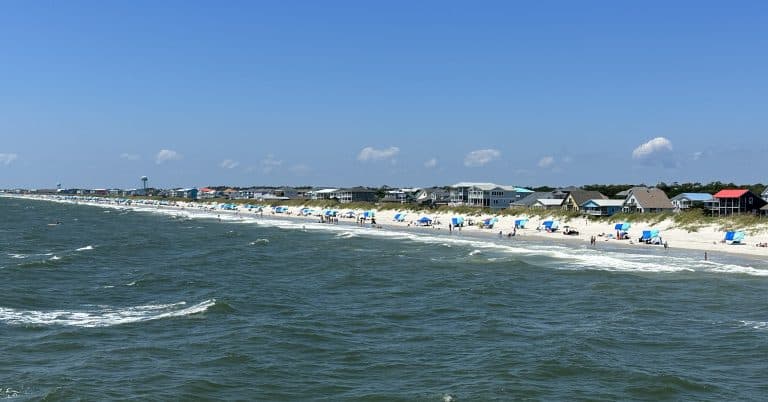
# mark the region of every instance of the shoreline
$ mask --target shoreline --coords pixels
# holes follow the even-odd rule
[[[572,248],[631,252],[635,254],[646,253],[654,255],[676,254],[683,253],[693,258],[698,251],[703,261],[705,251],[709,260],[718,260],[721,253],[729,258],[738,257],[760,263],[768,256],[768,248],[754,246],[755,242],[768,242],[768,233],[763,232],[755,236],[749,236],[747,245],[729,245],[716,241],[724,234],[711,227],[704,227],[699,232],[688,233],[680,229],[669,229],[670,222],[664,221],[657,224],[630,228],[631,240],[617,240],[600,234],[612,234],[611,224],[598,224],[577,218],[567,222],[561,222],[561,226],[576,226],[575,220],[582,221],[578,225],[579,235],[573,236],[563,235],[560,230],[550,233],[533,229],[546,219],[530,218],[526,229],[518,229],[515,236],[509,238],[508,233],[513,231],[515,217],[501,216],[492,229],[482,229],[475,225],[454,229],[452,234],[447,228],[452,214],[421,214],[406,211],[407,219],[403,222],[394,222],[395,210],[376,211],[376,227],[380,230],[418,235],[435,235],[449,239],[460,239],[509,246],[516,242],[528,245],[554,245]],[[247,210],[231,210],[215,209],[213,203],[189,202],[182,205],[162,205],[158,199],[128,204],[116,202],[109,198],[82,198],[67,196],[38,196],[1,194],[0,197],[74,204],[108,208],[129,208],[134,210],[151,212],[160,210],[194,215],[201,218],[216,219],[225,216],[229,222],[245,218],[260,218],[341,227],[361,227],[354,218],[339,218],[337,224],[320,222],[318,216],[303,216],[296,214],[302,207],[291,207],[288,213],[275,213],[271,210],[260,213]],[[660,229],[663,240],[669,242],[669,250],[659,245],[648,245],[634,241],[645,228]],[[441,224],[430,226],[419,226],[414,223],[424,215]],[[596,236],[596,245],[590,245],[590,236]],[[369,222],[364,225],[374,230]]]

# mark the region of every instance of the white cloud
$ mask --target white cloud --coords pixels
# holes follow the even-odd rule
[[[376,149],[372,147],[366,147],[361,150],[357,157],[358,161],[375,161],[379,160],[392,159],[399,153],[400,149],[397,147],[392,146],[385,149]]]
[[[546,168],[550,167],[554,164],[555,160],[554,157],[550,156],[545,156],[540,159],[538,163],[538,166],[542,168]]]
[[[672,151],[672,144],[667,138],[661,137],[657,137],[641,145],[634,149],[632,153],[632,158],[638,160],[646,159],[655,154],[661,152],[665,152]]]
[[[167,161],[177,160],[181,160],[183,157],[181,154],[175,151],[166,149],[161,149],[156,156],[156,164],[161,164]]]
[[[263,173],[267,174],[272,172],[276,168],[282,165],[283,162],[280,160],[276,160],[272,154],[268,154],[266,158],[261,161],[261,169]]]
[[[140,159],[140,155],[136,154],[124,153],[123,152],[120,156],[121,159],[132,161],[138,160]]]
[[[468,167],[478,167],[483,166],[499,158],[501,155],[500,151],[493,149],[482,149],[473,151],[467,154],[464,161],[464,165]]]
[[[435,168],[437,165],[437,160],[436,158],[432,158],[424,162],[424,167],[429,168]]]
[[[223,168],[229,169],[233,169],[240,165],[240,163],[236,161],[229,159],[224,159],[219,165]]]
[[[700,160],[703,155],[703,152],[699,151],[695,152],[694,152],[692,157],[694,161],[699,160]]]
[[[5,166],[9,165],[17,159],[18,159],[18,155],[14,153],[0,153],[0,164],[5,165]]]

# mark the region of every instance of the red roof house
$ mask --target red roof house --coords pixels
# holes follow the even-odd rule
[[[768,203],[759,196],[746,189],[724,189],[713,195],[715,202],[713,209],[713,213],[720,215],[729,215],[743,213],[755,213]]]

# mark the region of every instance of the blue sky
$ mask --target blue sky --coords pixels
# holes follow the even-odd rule
[[[137,187],[143,174],[156,186],[251,185],[358,185],[422,186],[463,181],[487,181],[515,185],[563,185],[688,181],[767,182],[768,137],[768,2],[653,1],[637,3],[601,1],[491,2],[229,1],[35,2],[13,1],[0,5],[0,187],[8,187],[126,187]]]

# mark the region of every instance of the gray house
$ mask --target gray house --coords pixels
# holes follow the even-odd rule
[[[674,206],[664,192],[657,188],[635,187],[627,191],[628,195],[624,202],[623,211],[626,212],[648,213],[659,212],[670,212],[674,210]]]

